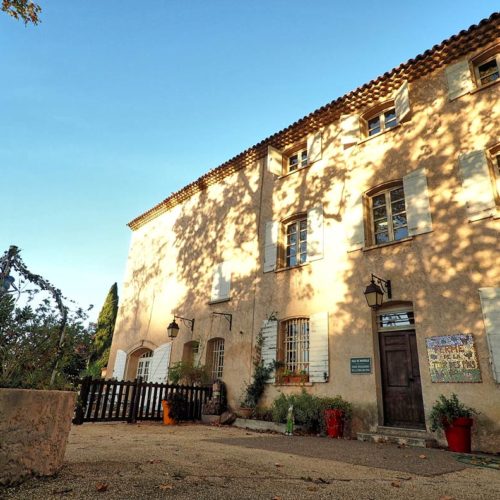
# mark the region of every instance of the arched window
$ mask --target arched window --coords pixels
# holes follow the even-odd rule
[[[362,114],[361,121],[362,127],[365,137],[372,137],[390,129],[398,125],[398,119],[394,100],[386,102],[371,109],[363,115]]]
[[[211,375],[212,380],[222,379],[223,374],[224,360],[224,338],[214,338],[209,341],[207,347],[207,363],[209,371]]]
[[[310,361],[309,357],[310,337],[309,318],[303,317],[286,319],[280,323],[280,360],[283,364],[283,375],[292,376],[301,376],[303,381],[308,381]]]
[[[138,361],[136,377],[138,378],[142,378],[143,381],[148,381],[148,375],[149,377],[151,359],[153,355],[152,351],[148,351],[140,356]]]
[[[182,360],[186,363],[195,364],[197,360],[197,356],[199,352],[199,341],[191,341],[185,343],[183,347],[183,355]]]

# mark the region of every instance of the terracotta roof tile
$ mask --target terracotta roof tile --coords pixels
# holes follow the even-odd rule
[[[257,159],[266,155],[268,145],[281,148],[302,138],[322,126],[337,120],[341,114],[350,113],[366,106],[381,96],[387,95],[400,86],[403,80],[414,81],[451,62],[500,38],[500,12],[496,12],[486,19],[454,35],[413,58],[369,82],[338,98],[309,114],[282,130],[268,137],[217,167],[210,170],[199,178],[168,197],[161,202],[131,221],[128,225],[132,230],[136,230],[151,220],[213,184],[242,169]]]

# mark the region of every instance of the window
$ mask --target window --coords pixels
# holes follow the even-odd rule
[[[150,351],[141,355],[138,362],[137,372],[136,377],[141,378],[145,381],[148,381],[148,379],[150,368],[151,359],[154,354]]]
[[[291,173],[299,169],[306,167],[308,164],[308,153],[306,148],[303,148],[287,157],[287,164],[285,169],[285,173]]]
[[[392,241],[398,241],[408,236],[408,230],[404,190],[402,184],[398,184],[382,191],[378,191],[370,197],[371,217],[373,236],[374,243],[378,245]]]
[[[303,381],[307,380],[309,375],[309,343],[310,337],[309,318],[295,318],[281,322],[281,336],[283,371],[283,375],[290,375],[301,376]]]
[[[197,356],[199,352],[199,341],[191,341],[184,344],[183,349],[183,354],[182,359],[185,363],[189,363],[194,365],[197,360]]]
[[[211,375],[212,380],[216,380],[221,379],[223,374],[224,358],[224,339],[220,338],[216,338],[209,341],[208,348],[208,354],[209,368]]]
[[[285,267],[293,267],[305,263],[307,260],[307,217],[303,217],[284,224],[285,233],[284,244],[284,255],[285,253],[284,263]]]
[[[370,137],[378,134],[384,131],[394,127],[398,124],[395,107],[390,108],[385,110],[375,116],[366,120],[367,130],[367,136]]]

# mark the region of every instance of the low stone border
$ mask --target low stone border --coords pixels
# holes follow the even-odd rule
[[[279,433],[284,434],[286,431],[286,424],[282,423],[277,423],[266,421],[261,420],[249,419],[237,418],[233,424],[236,427],[259,431],[270,431]],[[302,430],[302,426],[294,426],[294,430]]]

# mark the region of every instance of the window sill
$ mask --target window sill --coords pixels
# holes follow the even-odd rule
[[[289,271],[295,269],[302,268],[307,266],[311,263],[309,262],[308,262],[294,266],[286,267],[282,267],[275,270],[274,272],[277,273],[285,271]]]
[[[387,133],[391,132],[401,127],[402,125],[403,124],[399,123],[398,124],[375,135],[363,138],[362,140],[358,142],[358,146],[365,143],[371,140],[382,136]]]
[[[286,383],[278,382],[273,385],[276,387],[309,387],[313,386],[313,382],[309,382],[291,383]]]
[[[208,302],[208,305],[212,305],[217,304],[228,302],[232,299],[230,298],[224,298],[226,299],[222,299],[211,301]]]
[[[305,170],[309,169],[312,165],[312,163],[308,163],[305,167],[302,167],[297,169],[292,172],[289,172],[278,177],[277,180],[280,180],[286,178],[299,172],[305,171]]]
[[[484,85],[477,87],[469,92],[470,94],[474,94],[483,90],[491,87],[500,83],[500,78],[496,80],[495,80]]]
[[[386,247],[402,243],[408,242],[413,240],[412,236],[401,239],[381,244],[364,247],[362,249],[363,252]]]

